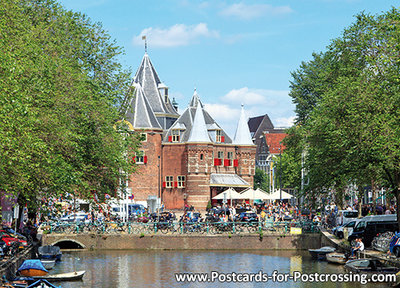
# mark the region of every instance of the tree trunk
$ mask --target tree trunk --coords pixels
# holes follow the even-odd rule
[[[376,215],[376,191],[375,182],[372,178],[371,183],[372,198],[372,202],[373,214]]]
[[[396,209],[397,219],[399,230],[400,232],[400,216],[399,218],[400,212],[400,204],[399,206],[400,200],[400,188],[398,188],[392,192],[394,193],[396,200]]]
[[[362,185],[357,185],[358,192],[357,196],[358,200],[358,217],[361,218],[362,216],[362,200],[364,195],[364,191]]]

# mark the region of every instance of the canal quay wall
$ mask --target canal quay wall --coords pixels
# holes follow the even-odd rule
[[[293,235],[289,234],[279,235],[263,234],[262,236],[257,234],[251,235],[215,235],[211,236],[199,235],[194,236],[180,235],[147,235],[111,234],[104,235],[92,234],[46,234],[42,236],[42,245],[57,245],[62,248],[67,246],[72,243],[76,245],[80,248],[91,250],[104,250],[108,249],[123,250],[144,250],[148,249],[161,250],[265,250],[296,250],[315,249],[321,247],[321,233],[307,234]]]
[[[31,245],[19,253],[15,256],[11,258],[0,261],[0,276],[4,276],[8,279],[12,279],[16,276],[16,272],[19,267],[24,261],[24,260],[29,259],[35,258],[35,252],[37,248],[35,246]]]

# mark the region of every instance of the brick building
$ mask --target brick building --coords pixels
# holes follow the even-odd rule
[[[235,136],[232,140],[227,134],[215,121],[204,108],[198,95],[195,91],[188,106],[180,116],[177,112],[176,105],[168,98],[168,87],[162,83],[153,66],[146,52],[140,66],[137,71],[132,84],[135,88],[134,98],[126,99],[126,108],[124,120],[132,130],[143,132],[144,137],[140,151],[136,157],[136,162],[139,166],[137,173],[130,176],[130,181],[128,185],[137,202],[146,201],[149,196],[158,196],[167,209],[181,209],[185,204],[192,205],[197,209],[204,209],[207,205],[211,198],[230,187],[239,191],[252,186],[255,169],[255,161],[256,147],[253,143],[247,123],[243,107],[239,119]]]
[[[283,128],[275,128],[272,122],[267,114],[251,118],[248,121],[248,125],[253,141],[256,146],[256,167],[266,172],[270,171],[273,155],[279,155],[286,147],[282,144],[282,140],[287,136]]]

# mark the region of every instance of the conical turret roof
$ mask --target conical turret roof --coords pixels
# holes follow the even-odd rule
[[[143,88],[139,84],[135,84],[135,91],[131,101],[127,107],[124,118],[132,124],[133,128],[142,129],[162,129],[161,125],[159,124],[153,111],[147,99],[144,94]]]
[[[238,145],[254,145],[247,122],[247,118],[246,118],[243,105],[242,104],[241,112],[238,124],[235,135],[233,140],[233,144]]]
[[[171,115],[175,117],[179,115],[173,107],[168,98],[164,100],[161,95],[158,88],[166,88],[165,84],[161,82],[157,73],[147,53],[146,52],[136,73],[133,81],[141,85],[148,100],[153,110],[156,115]]]
[[[197,102],[195,114],[194,116],[192,128],[188,139],[187,142],[212,142],[209,136],[203,112],[203,108],[201,106],[200,102]]]

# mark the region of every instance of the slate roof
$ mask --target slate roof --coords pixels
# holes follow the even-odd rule
[[[162,129],[161,125],[159,124],[153,111],[150,104],[144,94],[143,88],[138,84],[135,85],[135,90],[134,94],[127,107],[125,114],[124,119],[130,122],[135,129]]]
[[[166,87],[164,83],[161,82],[157,73],[147,53],[145,53],[141,63],[134,77],[133,82],[141,85],[148,100],[155,114],[164,116],[167,115],[172,115],[177,116],[179,115],[172,105],[168,98],[166,103],[159,91],[158,87]]]
[[[247,119],[245,115],[244,108],[242,104],[241,112],[240,116],[235,135],[233,140],[233,144],[238,145],[254,145],[250,132]]]
[[[248,123],[249,129],[252,135],[258,134],[259,133],[263,131],[272,130],[274,129],[274,126],[272,122],[267,114],[259,116],[256,117],[250,118],[249,117]]]
[[[211,136],[211,133],[217,129],[221,130],[221,136],[224,136],[224,143],[232,143],[232,140],[220,126],[216,122],[209,114],[204,108],[198,95],[196,91],[195,91],[188,106],[182,114],[168,130],[164,137],[164,141],[168,143],[168,136],[172,136],[172,130],[181,130],[180,138],[179,142],[183,143],[188,142],[191,132],[194,127],[197,131],[204,130],[204,129],[208,131],[208,135],[210,139],[208,142],[215,142]],[[204,119],[204,124],[201,120],[196,124],[194,124],[195,116],[197,110],[203,114],[202,117],[198,117]],[[200,137],[204,140],[204,134]],[[193,142],[194,137],[189,140]],[[206,127],[197,127],[204,125]]]

